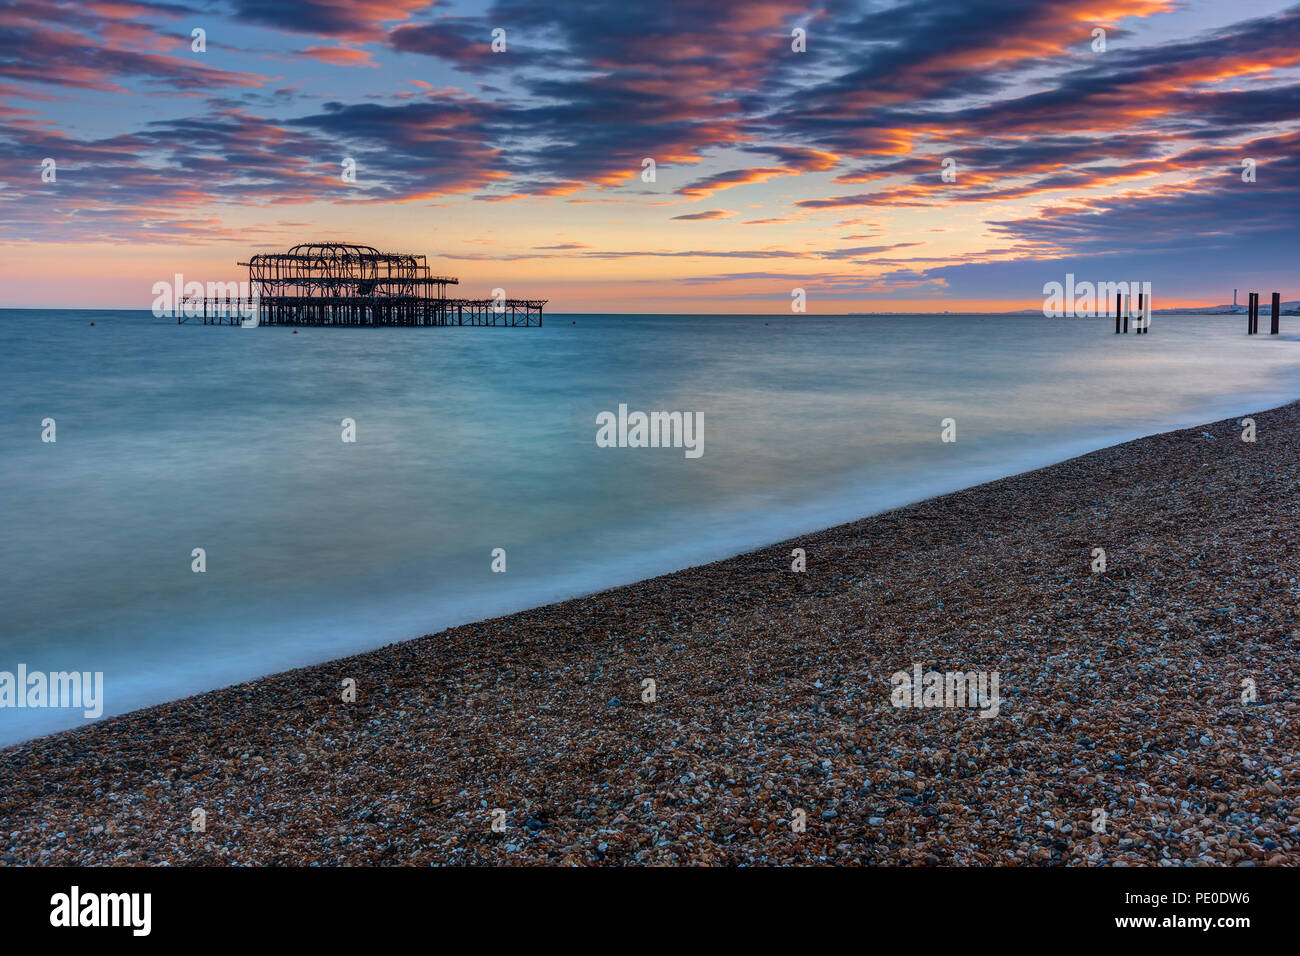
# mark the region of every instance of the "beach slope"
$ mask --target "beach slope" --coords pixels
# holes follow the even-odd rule
[[[169,703],[0,751],[0,862],[8,864],[687,864],[1300,864],[1297,764],[1300,670],[1300,404],[1255,414],[1257,441],[1245,442],[1235,420],[1149,437],[697,568]],[[891,674],[921,670],[997,672],[997,716],[973,707],[895,707]],[[806,550],[807,571],[791,571],[793,548]],[[343,681],[355,680],[356,702],[343,701]],[[1095,548],[1105,549],[1106,570],[1094,573]]]

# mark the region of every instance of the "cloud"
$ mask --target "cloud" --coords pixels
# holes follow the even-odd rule
[[[733,211],[727,210],[712,210],[708,211],[691,214],[685,214],[672,217],[673,220],[714,220],[728,218],[737,214]]]
[[[4,193],[0,235],[17,242],[175,235],[177,242],[226,241],[222,221],[235,208],[466,201],[477,215],[542,216],[608,202],[632,235],[642,222],[695,221],[693,251],[635,249],[636,242],[605,242],[614,252],[564,242],[534,248],[534,256],[578,259],[656,257],[783,259],[862,265],[901,267],[878,281],[956,281],[1015,259],[1039,263],[1071,256],[1190,256],[1191,266],[1235,261],[1237,242],[1276,241],[1300,206],[1294,174],[1300,106],[1300,6],[1258,16],[1244,5],[1208,2],[1193,16],[1171,0],[812,0],[679,0],[647,12],[617,2],[504,0],[454,8],[397,0],[152,4],[15,0],[0,11],[0,158],[14,174]],[[782,249],[731,250],[708,238],[730,232],[707,224],[734,219],[744,225],[800,224],[799,240]],[[219,56],[190,54],[188,24],[200,10],[219,36],[253,36],[257,51],[212,44]],[[681,211],[684,199],[702,201],[744,187],[742,210]],[[34,164],[47,155],[60,161],[57,188],[41,183]],[[1104,55],[1087,48],[1093,24],[1106,27],[1111,44]],[[808,53],[790,51],[790,29],[808,29]],[[938,221],[946,231],[925,245],[893,239],[932,231]],[[1240,182],[1240,159],[1257,158],[1258,182]],[[357,183],[340,182],[343,156],[357,160]],[[492,29],[507,29],[508,52],[491,52]],[[646,157],[657,162],[657,182],[639,177]],[[956,182],[941,177],[943,159],[956,162]],[[262,76],[259,57],[288,75]],[[120,94],[103,116],[104,92]],[[866,206],[868,218],[839,217]],[[910,247],[911,258],[883,258]]]
[[[709,176],[679,188],[676,193],[693,198],[705,198],[718,192],[738,186],[762,182],[787,173],[786,169],[767,167],[732,170]]]
[[[308,56],[328,64],[340,66],[356,66],[377,67],[370,52],[342,46],[310,46],[301,51],[302,55]]]
[[[54,2],[47,0],[22,0],[0,8],[0,77],[31,84],[87,90],[126,92],[128,80],[147,84],[155,93],[197,91],[226,87],[258,87],[269,81],[262,75],[223,69],[191,52],[189,31],[167,30],[129,20],[143,9],[165,11],[174,18],[182,8],[166,8],[148,4],[89,4]]]
[[[234,17],[242,22],[293,33],[318,35],[361,42],[378,40],[384,37],[390,24],[407,20],[430,5],[430,0],[279,0],[273,3],[262,0],[233,0]]]

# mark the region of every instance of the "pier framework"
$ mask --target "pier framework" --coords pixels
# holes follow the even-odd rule
[[[459,284],[455,277],[431,275],[424,255],[381,252],[370,246],[331,242],[296,245],[286,253],[262,253],[238,264],[249,269],[248,289],[256,290],[247,302],[229,299],[203,298],[202,324],[322,326],[466,326],[541,327],[545,299],[515,299],[500,297],[480,299],[448,297],[447,287]],[[178,323],[189,318],[178,308]]]

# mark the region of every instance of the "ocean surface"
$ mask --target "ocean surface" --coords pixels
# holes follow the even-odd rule
[[[973,316],[547,316],[545,328],[315,329],[205,327],[137,312],[0,310],[0,469],[4,532],[0,539],[0,671],[103,671],[105,716],[696,564],[1141,436],[1272,407],[1300,396],[1300,319],[1283,317],[1290,335],[1246,337],[1244,317],[1156,316],[1149,336],[1115,336],[1112,320]],[[689,459],[681,448],[597,447],[596,415],[627,409],[702,413],[704,455]],[[2,708],[0,746],[86,722],[81,710]],[[940,441],[944,418],[956,419],[956,442]],[[494,548],[506,549],[506,573],[492,572]],[[42,420],[55,419],[57,441],[42,442]],[[356,422],[356,442],[341,441],[345,417]],[[196,547],[206,552],[206,572],[191,570]]]

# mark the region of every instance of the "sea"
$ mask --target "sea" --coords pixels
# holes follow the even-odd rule
[[[547,315],[543,328],[215,328],[134,311],[0,310],[0,672],[103,672],[103,717],[695,565],[1138,437],[1270,408],[1300,396],[1300,319],[1284,318],[1285,335],[1246,336],[1245,316],[1155,316],[1148,335],[1115,335],[1113,320],[976,315]],[[701,426],[697,458],[685,448],[597,442],[599,416],[616,414],[680,412]],[[83,709],[0,707],[0,746],[88,723]]]

